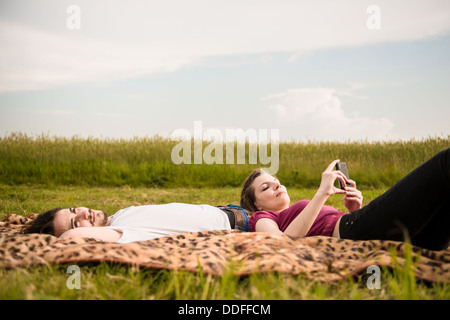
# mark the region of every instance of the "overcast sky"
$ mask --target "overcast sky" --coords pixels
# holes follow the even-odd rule
[[[450,0],[313,0],[309,1],[269,0],[196,0],[164,1],[0,0],[0,137],[15,132],[67,136],[129,138],[155,135],[170,136],[175,129],[194,130],[194,121],[202,121],[203,132],[210,128],[221,130],[232,129],[278,129],[282,140],[370,140],[423,138],[430,136],[446,136],[450,134]]]

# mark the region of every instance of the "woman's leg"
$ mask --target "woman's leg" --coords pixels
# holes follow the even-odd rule
[[[441,250],[445,249],[449,246],[450,238],[450,234],[449,230],[450,226],[450,216],[449,212],[450,204],[450,200],[447,200],[439,210],[435,213],[433,217],[419,233],[411,239],[412,243],[417,246],[434,250]]]
[[[342,217],[339,229],[341,238],[345,238],[357,240],[378,239],[403,241],[406,235],[412,240],[421,238],[420,233],[429,234],[436,232],[443,232],[439,239],[433,241],[440,242],[447,241],[446,244],[441,243],[425,244],[429,247],[441,247],[448,245],[450,230],[449,220],[450,212],[450,206],[446,205],[450,196],[450,148],[440,152],[407,175],[386,192],[372,201],[367,206]],[[439,229],[434,230],[438,225]],[[426,243],[421,241],[422,245]]]

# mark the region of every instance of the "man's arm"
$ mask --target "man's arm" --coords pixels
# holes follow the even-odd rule
[[[102,227],[82,227],[80,228],[72,229],[65,232],[60,236],[60,239],[77,238],[93,238],[108,242],[116,242],[122,236],[121,232],[114,229]]]

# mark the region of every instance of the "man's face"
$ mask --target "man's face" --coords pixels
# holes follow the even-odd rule
[[[95,210],[84,207],[79,207],[77,208],[72,208],[62,209],[56,213],[54,220],[54,225],[55,235],[59,236],[68,230],[76,228],[85,227],[98,227],[107,225],[108,218],[107,214],[103,211],[99,210]]]

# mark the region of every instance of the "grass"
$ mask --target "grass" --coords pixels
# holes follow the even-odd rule
[[[133,205],[176,202],[220,204],[238,203],[241,183],[253,168],[260,167],[262,163],[249,165],[247,148],[247,164],[238,165],[222,164],[175,165],[169,156],[176,142],[158,137],[127,140],[107,140],[37,136],[30,137],[19,133],[0,138],[0,219],[10,212],[25,215],[44,211],[53,207],[85,206],[102,209],[111,214],[122,208]],[[231,299],[235,300],[298,299],[450,299],[450,284],[428,284],[418,281],[411,272],[411,267],[415,262],[411,258],[404,268],[397,267],[392,270],[382,269],[381,289],[368,289],[366,285],[368,274],[335,283],[321,283],[296,276],[276,273],[256,274],[244,277],[235,276],[230,270],[220,278],[193,272],[141,269],[130,266],[101,263],[97,265],[89,264],[81,266],[81,289],[67,289],[67,266],[56,265],[8,270],[0,269],[0,299],[189,299],[202,300]],[[338,158],[348,163],[350,174],[364,194],[364,202],[368,203],[412,169],[439,151],[450,147],[450,136],[403,142],[370,143],[364,142],[338,143],[280,143],[278,179],[287,186],[292,201],[312,198],[320,182],[320,174],[333,159]],[[335,195],[326,203],[343,211],[342,196]]]
[[[171,151],[178,142],[156,137],[126,140],[108,139],[110,140],[71,138],[61,138],[45,136],[29,136],[22,134],[13,134],[0,138],[0,183],[11,185],[22,184],[41,185],[128,186],[135,187],[142,186],[177,187],[181,186],[208,187],[239,186],[253,168],[267,167],[272,164],[249,164],[249,145],[246,146],[245,164],[227,164],[225,158],[222,164],[173,164],[171,157]],[[331,161],[338,158],[348,163],[350,174],[360,187],[367,189],[390,186],[407,173],[436,153],[450,146],[450,136],[430,138],[419,140],[369,143],[365,142],[337,143],[326,142],[308,143],[290,143],[284,142],[279,144],[279,170],[277,175],[287,187],[317,187],[321,173]],[[209,146],[204,141],[203,148]],[[236,155],[238,146],[234,146]]]
[[[433,299],[449,299],[449,287],[445,286],[417,284],[413,288],[403,285],[396,277],[387,271],[382,274],[380,290],[367,288],[365,277],[334,283],[320,283],[306,279],[302,277],[277,273],[263,274],[255,274],[245,277],[237,277],[230,273],[220,277],[181,271],[138,270],[128,266],[106,264],[102,263],[95,266],[81,266],[80,289],[68,289],[66,284],[69,278],[66,266],[37,267],[32,269],[0,270],[0,276],[3,280],[0,292],[1,299],[88,299],[111,300],[121,299],[134,300],[146,299],[157,300],[165,299],[186,300],[281,300],[304,299],[314,300],[329,299],[343,300],[414,299],[426,300]]]
[[[381,289],[369,289],[366,284],[369,274],[341,281],[337,283],[323,283],[306,279],[300,275],[296,276],[278,273],[254,274],[243,277],[235,276],[231,270],[219,278],[197,272],[173,271],[138,268],[131,266],[104,263],[81,265],[81,289],[68,289],[67,284],[70,275],[65,265],[55,265],[7,270],[0,268],[0,299],[104,299],[108,300],[121,299],[131,300],[146,299],[241,300],[272,300],[311,299],[362,300],[419,299],[423,300],[440,299],[450,299],[450,284],[429,284],[418,281],[411,273],[411,265],[415,263],[410,256],[405,268],[398,267],[391,270],[381,269]],[[148,203],[164,203],[176,201],[182,201],[190,203],[201,203],[222,204],[235,203],[239,188],[230,187],[220,188],[172,188],[88,187],[80,186],[60,187],[16,186],[0,185],[0,218],[9,213],[27,214],[40,211],[49,205],[66,207],[81,205],[86,205],[96,208],[103,208],[110,213],[127,206]],[[311,198],[316,190],[311,188],[289,188],[292,201]],[[344,211],[342,196],[336,195],[326,203]],[[365,204],[384,191],[384,189],[374,189],[364,192]]]

